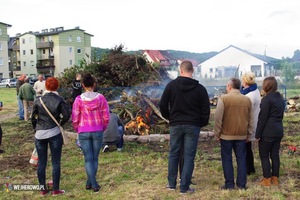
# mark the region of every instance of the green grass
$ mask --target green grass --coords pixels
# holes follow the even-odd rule
[[[13,113],[17,113],[18,109],[17,101],[17,97],[16,88],[0,88],[0,101],[4,102],[3,103],[3,109],[0,114],[0,115]]]

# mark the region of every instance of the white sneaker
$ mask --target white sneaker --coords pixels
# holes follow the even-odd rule
[[[107,145],[105,145],[102,152],[107,152],[109,148],[109,146]]]
[[[123,148],[117,148],[117,151],[122,151]]]

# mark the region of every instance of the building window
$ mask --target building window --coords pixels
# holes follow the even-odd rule
[[[22,41],[23,44],[25,44],[25,38],[23,38]]]
[[[72,64],[72,60],[70,60],[70,66],[74,65]]]
[[[31,61],[30,65],[31,63],[31,67],[34,67],[34,61]]]
[[[77,36],[77,42],[81,42],[81,37],[79,36]]]
[[[44,48],[42,51],[43,55],[44,54],[46,53]]]
[[[25,57],[26,53],[26,50],[23,50],[23,54]]]
[[[31,55],[33,55],[33,49],[29,50],[31,51]]]
[[[210,70],[210,73],[213,73],[213,68],[208,69]]]
[[[48,36],[48,41],[51,42],[52,40],[52,36]]]
[[[80,66],[81,64],[81,60],[78,60],[77,65]]]
[[[81,49],[79,47],[77,50],[78,55],[79,54],[81,54]]]
[[[0,35],[2,35],[2,29],[0,27]]]
[[[26,61],[24,61],[23,64],[24,67],[26,67]]]
[[[69,35],[69,42],[72,42],[72,37],[73,36]]]
[[[72,47],[69,47],[69,53],[72,54]]]
[[[42,37],[42,42],[45,42],[45,37]]]
[[[2,50],[2,42],[0,42],[0,50]]]
[[[0,78],[3,78],[3,73],[0,73]],[[0,30],[1,30],[1,29],[0,28]]]
[[[4,58],[0,57],[0,65],[3,65],[3,59]]]

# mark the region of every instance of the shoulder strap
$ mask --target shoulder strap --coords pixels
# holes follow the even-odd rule
[[[58,126],[60,126],[60,125],[57,121],[53,116],[44,103],[41,96],[40,98],[39,98],[39,99],[42,105],[49,115]]]

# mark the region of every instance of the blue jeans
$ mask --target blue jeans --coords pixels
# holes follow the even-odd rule
[[[61,156],[63,139],[61,134],[56,135],[50,138],[40,140],[35,138],[35,145],[37,150],[38,156],[38,165],[37,172],[39,183],[39,184],[44,186],[45,190],[46,188],[46,170],[48,154],[47,152],[48,148],[48,144],[49,144],[51,153],[52,169],[53,190],[55,191],[59,190],[59,186],[61,170],[60,164],[61,162]]]
[[[103,131],[97,131],[95,132],[83,132],[79,134],[79,140],[85,159],[85,165],[86,173],[88,178],[86,182],[87,187],[88,186],[92,186],[92,188],[95,188],[99,186],[96,180],[96,176],[98,168],[98,158],[100,150],[102,145],[103,139]]]
[[[199,136],[200,131],[201,127],[196,126],[192,125],[178,125],[174,126],[171,126],[170,131],[170,150],[168,166],[168,182],[171,188],[175,188],[177,183],[176,182],[178,171],[178,166],[180,151],[183,142],[184,148],[184,162],[182,172],[181,174],[180,191],[184,192],[188,190],[191,182],[191,179],[194,168],[194,158],[196,153]]]
[[[24,108],[23,103],[20,99],[18,95],[17,96],[18,103],[19,115],[19,119],[24,119]]]
[[[118,129],[121,137],[120,140],[113,142],[104,142],[102,143],[102,147],[104,147],[106,145],[116,145],[118,149],[119,148],[123,148],[124,141],[123,137],[124,131],[122,126],[118,126]]]
[[[225,186],[228,188],[233,188],[235,187],[234,178],[234,173],[232,159],[232,150],[233,148],[236,157],[237,163],[237,176],[236,183],[237,187],[242,188],[246,188],[247,176],[246,151],[246,140],[225,140],[221,139],[221,153],[222,163],[225,181]]]

